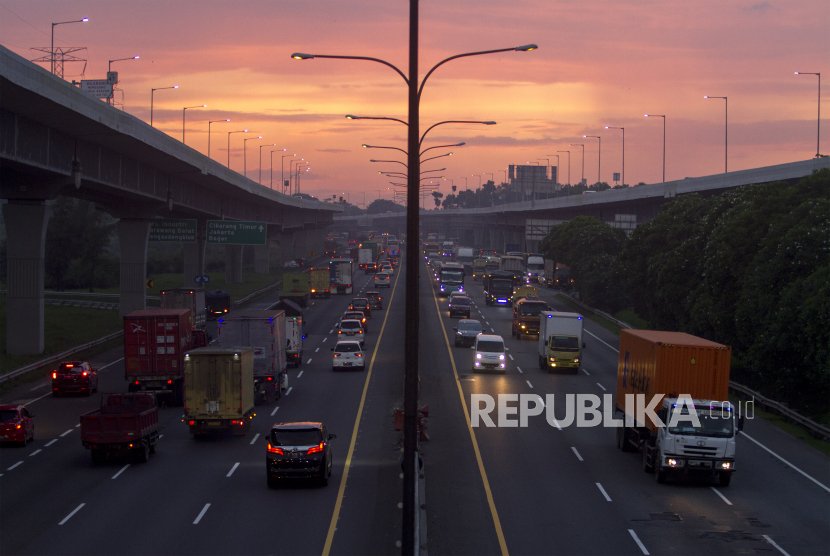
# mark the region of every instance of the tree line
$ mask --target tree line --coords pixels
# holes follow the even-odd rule
[[[654,329],[682,331],[732,346],[732,379],[824,420],[830,419],[830,213],[830,170],[822,169],[792,185],[782,182],[741,187],[707,199],[695,194],[679,196],[666,205],[655,219],[636,228],[628,238],[623,231],[591,217],[578,217],[551,230],[540,246],[545,256],[571,267],[571,275],[584,303],[612,313],[631,308]]]

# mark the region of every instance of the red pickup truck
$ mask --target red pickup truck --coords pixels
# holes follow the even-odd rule
[[[159,427],[158,410],[154,394],[147,392],[138,393],[121,393],[105,394],[102,399],[101,408],[80,416],[81,439],[84,447],[91,450],[93,463],[103,463],[109,454],[132,454],[138,462],[147,462],[151,453],[155,453],[156,445],[159,438]]]

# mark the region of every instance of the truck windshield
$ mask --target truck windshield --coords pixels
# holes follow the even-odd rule
[[[519,314],[525,316],[539,316],[543,310],[545,310],[547,305],[544,303],[521,303],[519,306]]]
[[[669,433],[693,436],[720,437],[733,437],[733,416],[731,411],[717,409],[712,411],[704,411],[696,410],[701,427],[694,427],[692,422],[687,420],[679,420],[676,427],[669,427]],[[682,413],[684,415],[688,414],[688,410],[684,407]]]
[[[497,341],[479,341],[477,345],[477,351],[482,352],[489,352],[504,353],[504,343]]]
[[[551,336],[548,343],[550,349],[564,351],[579,351],[579,342],[577,337],[573,336]]]
[[[271,435],[271,444],[277,446],[311,446],[319,444],[323,441],[321,431],[317,429],[303,429],[299,430],[272,430]]]
[[[544,263],[530,263],[530,261],[527,265],[527,270],[530,271],[543,271],[544,269]]]
[[[463,280],[462,272],[458,271],[459,272],[453,271],[443,271],[441,277],[442,283],[461,283]]]
[[[498,270],[499,269],[499,265],[497,264],[491,264],[487,263],[484,267],[486,271]]]
[[[513,285],[511,280],[507,279],[507,280],[504,279],[492,280],[492,286],[494,290],[503,291],[510,291],[512,294],[512,287]]]

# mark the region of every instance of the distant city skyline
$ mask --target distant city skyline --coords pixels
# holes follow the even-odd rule
[[[548,157],[544,153],[571,150],[571,182],[579,182],[583,153],[570,143],[585,143],[585,176],[591,184],[597,179],[598,141],[583,136],[602,136],[602,180],[614,186],[613,173],[622,169],[622,133],[604,126],[625,127],[626,183],[662,181],[663,119],[644,118],[644,113],[666,114],[666,180],[720,173],[724,166],[724,104],[703,95],[729,97],[729,171],[813,158],[816,149],[817,77],[793,74],[797,71],[830,73],[830,3],[820,0],[792,2],[581,2],[456,0],[421,3],[421,74],[442,59],[458,53],[536,43],[540,50],[527,53],[508,53],[452,62],[430,77],[421,102],[422,131],[435,122],[450,119],[497,121],[497,126],[445,125],[431,134],[425,146],[466,142],[440,163],[448,179],[492,172],[500,184],[509,165]],[[141,59],[116,62],[126,112],[150,122],[150,89],[178,85],[179,89],[154,95],[153,126],[181,140],[183,107],[207,104],[207,108],[187,113],[187,145],[207,154],[207,120],[232,119],[230,124],[213,123],[211,156],[221,164],[227,160],[227,132],[248,128],[245,138],[263,136],[247,143],[247,176],[259,180],[259,144],[273,145],[309,162],[309,171],[302,176],[302,191],[320,198],[362,191],[391,200],[393,188],[378,169],[398,171],[394,164],[373,164],[361,143],[405,147],[406,133],[401,123],[345,119],[346,114],[407,118],[406,89],[399,75],[380,65],[340,60],[291,60],[291,52],[371,56],[385,59],[407,72],[408,24],[407,1],[284,3],[261,0],[242,3],[98,1],[1,0],[0,5],[0,43],[29,60],[38,56],[30,48],[50,45],[51,23],[88,17],[90,22],[55,27],[55,47],[87,46],[85,79],[105,79],[108,61],[139,55]],[[243,171],[243,133],[232,136],[230,167]],[[830,155],[826,99],[820,151]],[[66,64],[65,79],[80,79],[83,62]],[[262,184],[270,184],[270,152],[264,147]],[[567,156],[560,156],[559,182],[567,181]],[[274,157],[274,186],[280,183],[282,157]],[[439,190],[450,194],[449,181]]]

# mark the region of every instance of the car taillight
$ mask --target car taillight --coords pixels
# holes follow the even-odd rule
[[[16,429],[20,429],[22,426],[22,424],[17,424],[16,427]]]
[[[193,426],[195,426],[195,422],[196,421],[192,420],[188,422],[188,425]]]
[[[334,353],[334,356],[335,358],[340,356],[342,354],[336,353]]]
[[[339,330],[338,329],[338,334],[341,334],[343,332]]]
[[[267,448],[268,453],[272,453],[280,455],[284,455],[284,452],[282,448],[275,447],[268,443]]]
[[[57,372],[53,372],[52,375],[52,377],[53,379],[57,379]]]
[[[83,371],[82,374],[82,376],[86,377],[87,375],[88,377],[88,373],[87,371]]]
[[[135,385],[139,385],[140,383],[137,379],[135,382]]]
[[[237,424],[237,420],[232,420],[232,424]]]
[[[309,449],[307,453],[310,454],[320,452],[323,450],[323,443],[320,443],[318,446],[312,447]]]
[[[362,357],[362,354],[358,353],[355,355],[358,357]]]
[[[172,380],[168,380],[167,383],[168,384],[172,384]]]
[[[268,376],[270,377],[267,377],[268,382],[269,381],[272,381],[272,377]]]

